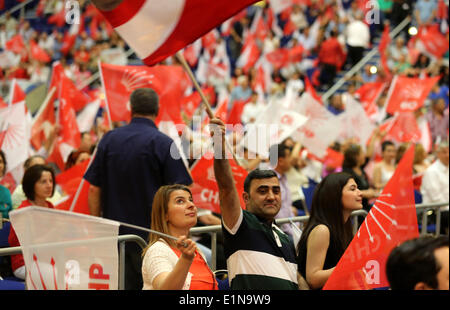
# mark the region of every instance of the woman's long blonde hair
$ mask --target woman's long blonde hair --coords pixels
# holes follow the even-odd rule
[[[186,186],[181,184],[175,184],[173,185],[169,185],[161,186],[156,193],[154,197],[152,206],[151,223],[151,229],[162,233],[169,234],[169,230],[168,225],[166,218],[168,211],[168,207],[171,193],[177,190],[183,190],[187,192],[192,196],[190,189]],[[143,251],[142,257],[144,256],[148,248],[160,239],[164,239],[169,245],[174,245],[175,243],[173,240],[151,233],[149,235],[149,242],[147,246]]]

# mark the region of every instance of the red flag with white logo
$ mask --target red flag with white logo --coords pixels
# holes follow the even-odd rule
[[[419,28],[417,36],[416,46],[422,51],[427,53],[439,59],[446,53],[449,47],[449,40],[440,32],[439,28],[439,24],[435,24],[427,27],[423,27]]]
[[[140,66],[122,66],[100,63],[100,69],[102,82],[106,96],[106,102],[110,113],[111,121],[129,121],[131,118],[131,111],[129,103],[129,98],[131,94],[135,89],[148,87],[153,89],[159,94],[160,116],[163,111],[167,111],[171,119],[177,124],[182,122],[180,114],[180,103],[186,89],[191,83],[188,77],[181,66],[156,66],[152,67]]]
[[[73,100],[70,96],[70,89],[72,82],[67,76],[63,76],[61,81],[59,103],[59,123],[61,127],[60,134],[59,134],[62,139],[62,141],[76,149],[80,146],[81,139],[77,121],[76,118],[76,113],[74,108],[72,104]]]
[[[375,203],[350,244],[343,255],[323,288],[325,290],[364,290],[385,287],[389,286],[385,272],[386,261],[391,250],[402,242],[419,236],[416,211],[414,198],[412,170],[414,155],[414,145],[411,145],[402,158],[392,177]]]
[[[114,28],[143,61],[147,65],[153,65],[160,62],[209,32],[257,0],[218,0],[214,1],[204,0],[174,0],[170,1],[150,0],[136,0],[134,1],[123,1],[114,9],[110,11],[101,11],[106,18]]]
[[[359,100],[365,111],[368,117],[372,117],[373,115],[377,113],[378,109],[376,103],[378,99],[384,90],[386,84],[382,82],[370,82],[372,83],[367,83],[361,86],[355,93],[356,98]]]
[[[47,63],[51,61],[51,59],[47,52],[38,45],[34,40],[30,40],[30,51],[31,59],[38,60],[42,62]]]
[[[194,182],[191,189],[196,206],[200,208],[210,210],[216,213],[220,213],[219,191],[215,177],[213,165],[214,157],[212,153],[207,153],[194,164],[191,170],[192,177]],[[244,208],[245,204],[242,197],[244,181],[248,173],[245,169],[235,163],[234,159],[229,159],[233,175],[240,200],[241,206]]]
[[[439,80],[440,76],[425,78],[412,78],[404,76],[398,76],[397,74],[394,78],[389,89],[386,105],[386,112],[392,115],[396,112],[401,112],[414,111],[423,106],[425,99],[427,98],[433,87]]]

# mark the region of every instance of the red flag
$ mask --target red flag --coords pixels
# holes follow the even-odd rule
[[[379,45],[378,47],[380,54],[385,54],[385,52],[391,41],[390,34],[390,27],[389,25],[385,25],[383,30]]]
[[[419,78],[411,78],[404,76],[395,76],[388,91],[388,96],[386,104],[386,112],[392,115],[396,112],[414,111],[423,106],[425,99],[427,98],[433,87],[439,80],[440,76],[421,79]]]
[[[62,8],[60,11],[55,13],[48,18],[47,21],[49,24],[53,24],[60,28],[62,28],[65,24],[65,17],[66,11],[65,13],[65,8]]]
[[[2,100],[4,99],[0,97],[0,109],[1,109],[8,106],[8,104],[4,102],[6,101]]]
[[[72,204],[75,197],[77,196],[77,200],[74,207],[73,212],[81,213],[85,214],[89,214],[88,199],[89,182],[85,180],[83,182],[83,176],[86,171],[90,162],[91,161],[87,160],[80,163],[63,172],[56,176],[56,182],[68,196],[65,200],[55,205],[55,209],[70,210]],[[81,184],[83,186],[80,188]]]
[[[242,124],[241,121],[241,116],[245,105],[248,101],[239,100],[235,100],[234,102],[233,100],[233,105],[227,119],[226,124],[236,125],[238,124]]]
[[[72,98],[69,97],[70,91],[70,85],[72,82],[67,76],[63,76],[61,81],[59,103],[59,122],[61,126],[60,136],[63,142],[71,146],[76,149],[80,146],[81,139],[79,130],[78,125],[76,119],[76,115],[75,110],[72,105]]]
[[[86,171],[90,161],[86,160],[62,172],[56,176],[56,182],[66,194],[70,195],[75,194],[83,177],[83,176]]]
[[[74,206],[72,212],[90,215],[88,200],[89,189],[90,183],[84,180],[76,201]],[[72,206],[73,202],[77,195],[73,194],[61,200],[55,205],[55,209],[64,210],[69,211]]]
[[[5,49],[14,52],[14,53],[23,55],[24,52],[26,52],[26,47],[22,37],[20,34],[16,34],[8,41],[5,44]]]
[[[248,35],[242,49],[241,55],[239,57],[237,61],[237,66],[242,68],[245,73],[248,73],[251,68],[255,65],[259,58],[261,53],[256,41],[256,37],[253,35]]]
[[[35,117],[32,124],[31,133],[31,141],[30,139],[31,144],[35,150],[39,150],[46,139],[49,131],[50,127],[55,125],[56,120],[54,110],[54,98],[47,98],[47,100],[43,103]]]
[[[182,0],[176,1],[136,0],[134,1],[124,1],[114,9],[110,11],[102,11],[103,14],[119,34],[147,65],[155,65],[204,35],[257,0],[217,0],[212,2],[208,0]]]
[[[18,84],[15,78],[12,83],[11,91],[10,96],[10,102],[11,104],[15,104],[25,100],[26,98],[26,94]]]
[[[279,48],[267,54],[266,55],[266,59],[273,65],[274,69],[279,69],[287,65],[289,61],[289,50],[286,48]]]
[[[62,72],[62,76],[59,78],[64,80],[64,87],[60,89],[61,95],[63,97],[69,102],[75,110],[77,112],[83,109],[91,100],[89,96],[85,93],[77,88],[74,82],[69,78]]]
[[[323,105],[322,99],[321,98],[317,93],[315,89],[307,75],[305,75],[305,91],[311,95],[317,102]]]
[[[365,111],[368,117],[370,117],[375,114],[376,114],[378,109],[376,103],[379,97],[382,93],[386,85],[385,83],[381,82],[374,82],[370,83],[367,83],[361,86],[355,93],[356,98],[359,100]]]
[[[400,112],[395,119],[394,122],[387,132],[383,140],[391,140],[399,142],[420,142],[421,137],[422,135],[414,114],[413,112]]]
[[[155,66],[150,68],[145,66],[120,66],[102,63],[100,66],[102,81],[106,96],[106,100],[111,116],[111,121],[129,121],[131,118],[129,103],[129,96],[136,88],[147,87],[153,88],[159,96],[160,112],[161,116],[163,111],[167,111],[171,118],[176,124],[183,123],[180,114],[180,103],[186,89],[191,83],[188,77],[181,66]],[[158,123],[161,117],[158,117],[156,121]]]
[[[414,238],[419,235],[414,197],[412,170],[414,155],[414,145],[411,145],[402,158],[394,174],[373,206],[369,213],[323,288],[325,290],[375,289],[389,286],[385,272],[385,264],[391,250],[396,246],[406,240]]]
[[[423,27],[419,29],[417,36],[417,43],[422,44],[425,51],[432,55],[438,59],[442,58],[442,57],[447,51],[449,47],[449,42],[447,38],[440,32],[439,28],[439,24],[435,24],[428,27]]]
[[[46,51],[41,48],[34,40],[30,40],[30,55],[32,59],[38,60],[43,62],[46,63],[50,62],[51,60],[50,56],[48,55]]]
[[[195,203],[197,207],[210,210],[220,214],[219,193],[217,183],[215,178],[213,165],[214,157],[212,153],[206,153],[203,157],[196,162],[192,168],[191,173],[194,182],[191,189]],[[245,206],[245,204],[242,197],[244,181],[248,173],[245,169],[235,163],[234,159],[229,159],[233,175],[240,199],[241,207]]]

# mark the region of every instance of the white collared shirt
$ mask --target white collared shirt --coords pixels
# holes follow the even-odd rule
[[[442,202],[449,201],[449,167],[445,165],[439,160],[437,159],[424,173],[422,181],[421,190],[422,197],[423,203],[427,203]]]

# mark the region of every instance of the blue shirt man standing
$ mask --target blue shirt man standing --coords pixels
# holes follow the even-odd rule
[[[134,90],[130,97],[132,120],[129,124],[106,133],[98,145],[95,157],[84,177],[91,184],[88,198],[91,215],[98,216],[142,227],[149,228],[151,221],[151,213],[153,198],[160,186],[175,183],[188,185],[192,184],[192,179],[184,164],[172,139],[159,131],[154,122],[159,110],[159,99],[157,94],[152,88],[142,88]],[[125,253],[125,289],[142,289],[141,258],[141,250],[135,243],[127,243]],[[120,234],[133,234],[141,236],[144,240],[148,240],[148,233],[143,231],[121,226],[119,230]]]

